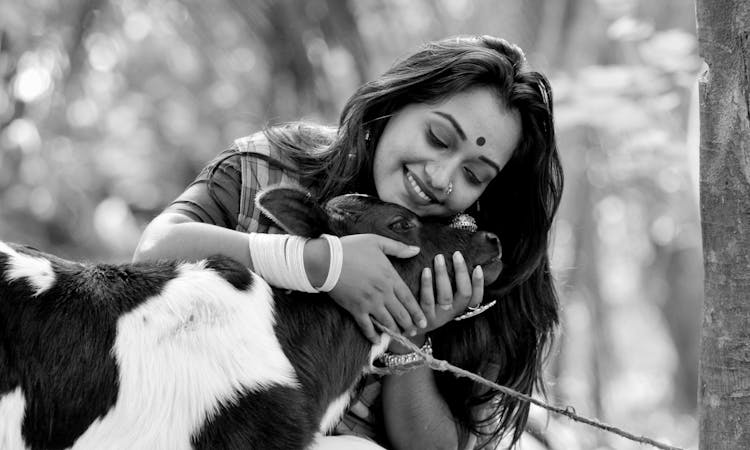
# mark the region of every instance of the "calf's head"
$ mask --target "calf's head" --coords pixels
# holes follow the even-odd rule
[[[502,269],[500,242],[496,235],[483,231],[475,231],[454,227],[446,221],[422,218],[402,206],[385,202],[374,197],[356,194],[344,195],[333,198],[323,207],[319,206],[308,193],[294,188],[276,187],[260,193],[256,201],[261,210],[281,228],[290,234],[308,237],[317,237],[324,233],[340,236],[368,233],[378,234],[411,245],[419,246],[421,250],[417,256],[407,259],[393,258],[391,262],[414,293],[418,293],[421,270],[425,267],[432,267],[436,254],[444,254],[451,281],[453,279],[452,252],[461,251],[469,269],[481,264],[486,285],[496,280]]]

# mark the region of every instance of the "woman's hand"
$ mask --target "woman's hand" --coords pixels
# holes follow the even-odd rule
[[[456,291],[453,291],[443,255],[436,255],[434,262],[434,272],[428,268],[423,269],[421,278],[420,299],[420,304],[429,325],[421,332],[428,332],[440,327],[464,312],[468,306],[475,307],[481,304],[484,293],[484,281],[481,266],[476,266],[470,275],[464,259],[459,251],[451,255],[454,267]]]
[[[376,344],[379,340],[380,332],[374,328],[373,319],[395,332],[401,331],[408,335],[413,335],[417,333],[416,323],[421,328],[427,325],[425,315],[410,290],[393,267],[386,255],[409,259],[419,253],[419,249],[385,237],[373,234],[361,234],[340,237],[343,250],[343,260],[342,271],[338,282],[329,294],[336,302],[350,313],[361,328],[366,337]]]

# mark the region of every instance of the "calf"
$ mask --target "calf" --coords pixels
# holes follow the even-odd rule
[[[361,333],[351,316],[323,294],[308,294],[275,289],[232,259],[217,256],[194,262],[165,261],[116,265],[73,263],[24,246],[0,243],[0,449],[30,448],[119,449],[143,448],[298,449],[309,447],[316,434],[331,429],[346,408],[352,388],[387,344],[373,346]],[[300,190],[276,188],[259,195],[258,206],[288,233],[313,237],[325,232],[340,235],[375,232],[422,248],[420,256],[393,262],[414,293],[418,291],[420,270],[437,254],[462,250],[468,265],[483,265],[489,283],[499,274],[499,243],[495,235],[458,229],[436,222],[424,222],[405,208],[360,195],[336,197],[322,209]]]

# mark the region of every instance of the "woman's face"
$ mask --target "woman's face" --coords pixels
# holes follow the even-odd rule
[[[376,190],[381,199],[401,205],[421,216],[448,216],[464,211],[478,199],[491,180],[495,178],[509,160],[520,139],[521,123],[518,111],[505,109],[490,89],[479,88],[457,94],[440,103],[408,105],[390,118],[376,147],[373,170]]]

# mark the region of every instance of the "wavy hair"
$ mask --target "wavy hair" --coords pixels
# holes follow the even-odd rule
[[[563,177],[554,134],[551,88],[545,75],[528,68],[522,50],[504,40],[489,36],[462,36],[429,43],[396,64],[378,78],[361,86],[342,108],[338,130],[301,123],[266,128],[266,136],[296,162],[301,176],[316,188],[320,202],[344,193],[356,192],[376,195],[373,174],[373,162],[376,145],[390,117],[409,104],[442,102],[457,93],[476,88],[488,88],[504,106],[520,113],[522,128],[521,139],[510,160],[469,211],[477,220],[480,228],[497,234],[502,242],[504,269],[499,279],[485,289],[485,301],[497,298],[498,304],[480,316],[459,322],[451,322],[431,334],[435,356],[494,379],[498,383],[530,395],[536,386],[543,391],[542,365],[550,347],[559,316],[559,305],[550,272],[547,251],[549,232],[561,197]],[[495,442],[510,432],[515,443],[524,430],[529,410],[527,403],[482,389],[469,380],[455,378],[449,374],[435,373],[437,385],[458,424],[459,435],[464,443],[470,433],[478,434],[485,444]]]

